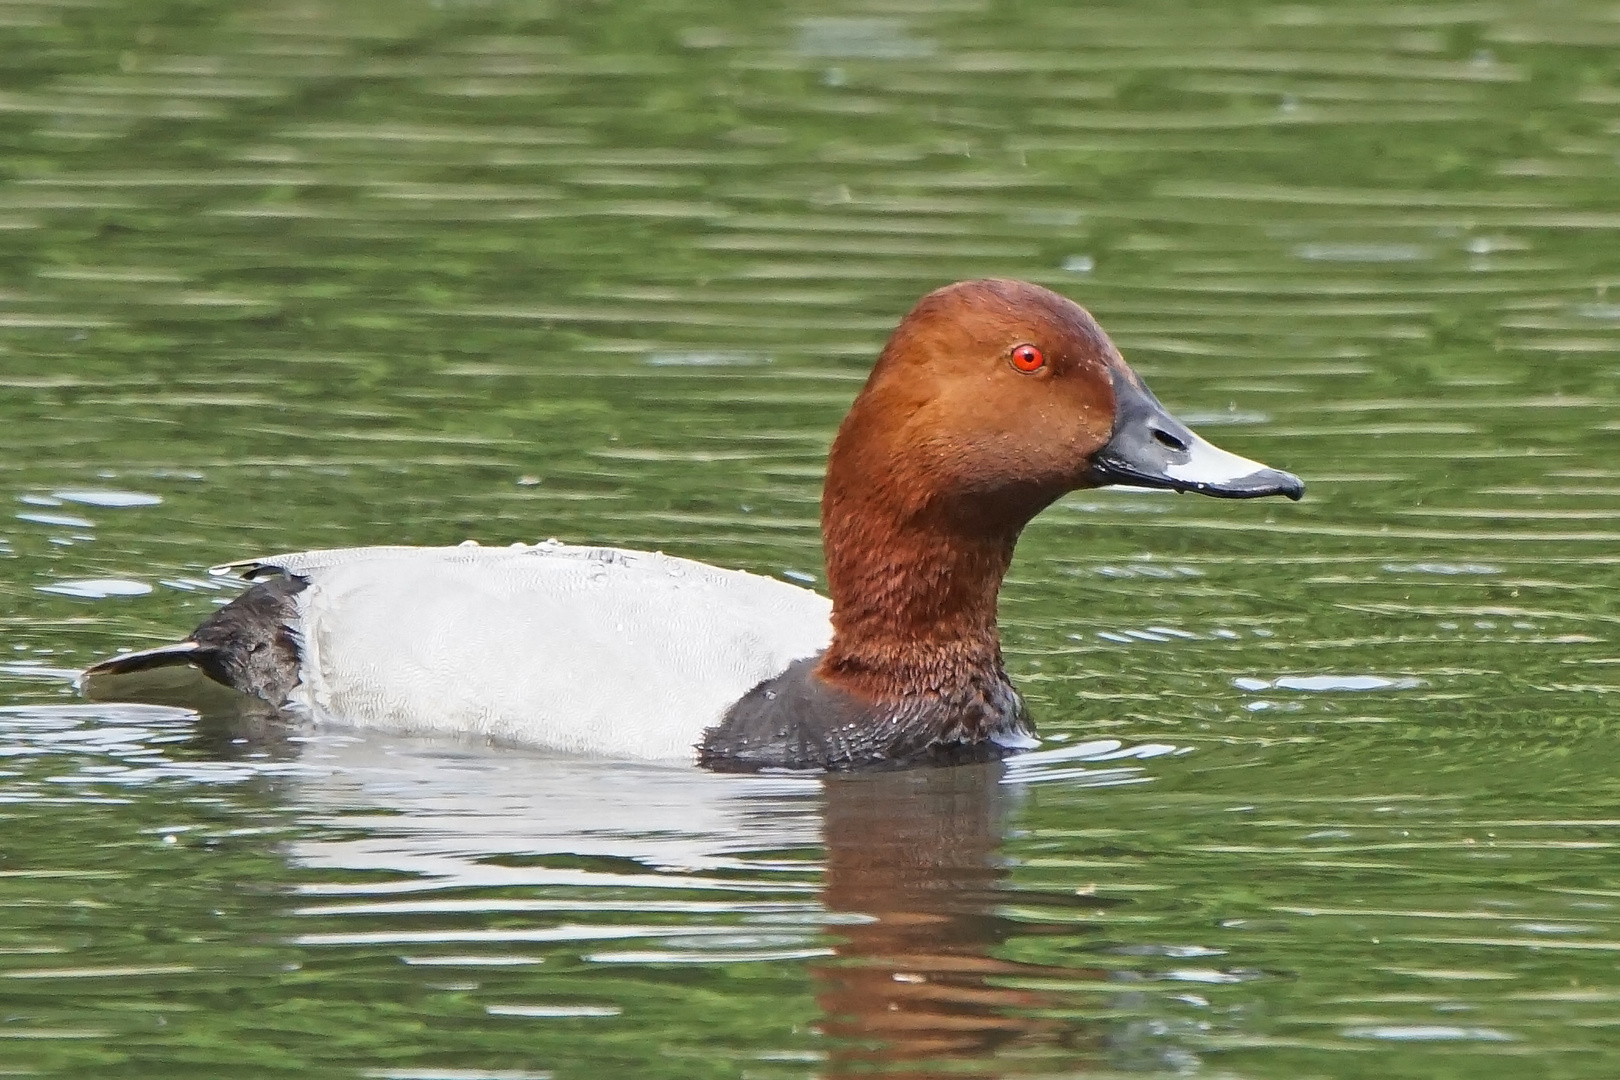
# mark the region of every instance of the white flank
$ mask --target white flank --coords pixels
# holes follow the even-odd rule
[[[234,565],[240,572],[275,566],[308,579],[309,587],[299,594],[302,685],[294,692],[295,704],[327,722],[414,735],[469,735],[568,752],[656,760],[692,761],[702,734],[753,686],[825,647],[830,638],[830,602],[816,593],[773,579],[653,553],[547,544],[533,546],[351,549],[286,555]]]

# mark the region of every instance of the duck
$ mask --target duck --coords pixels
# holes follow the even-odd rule
[[[1005,669],[997,625],[997,598],[1023,527],[1058,498],[1075,490],[1118,484],[1235,499],[1304,496],[1300,477],[1217,448],[1191,431],[1156,399],[1090,313],[1065,296],[1029,282],[989,278],[947,285],[922,297],[893,331],[831,443],[820,508],[827,596],[789,582],[656,552],[544,542],[503,546],[382,546],[298,552],[226,563],[210,573],[242,577],[249,587],[181,641],[107,658],[84,671],[80,685],[107,689],[110,679],[181,664],[293,718],[404,735],[469,737],[575,755],[683,763],[723,772],[856,770],[995,760],[1039,745],[1034,722]]]

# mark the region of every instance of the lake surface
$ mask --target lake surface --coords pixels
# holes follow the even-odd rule
[[[881,0],[819,4],[270,0],[249,4],[22,0],[0,6],[0,502],[0,1076],[377,1076],[385,1079],[1203,1076],[1612,1078],[1620,1013],[1620,644],[1620,12],[1603,3],[1114,3]],[[563,540],[652,548],[806,582],[820,577],[816,514],[822,456],[887,331],[920,293],[952,280],[994,274],[1039,280],[1090,307],[1167,404],[1222,446],[1305,476],[1306,502],[1237,503],[1116,490],[1071,495],[1028,530],[1002,600],[1007,659],[1049,742],[1003,766],[833,779],[741,778],[259,723],[226,709],[92,704],[75,696],[72,673],[101,655],[178,637],[231,593],[202,571],[231,557],[335,545]]]

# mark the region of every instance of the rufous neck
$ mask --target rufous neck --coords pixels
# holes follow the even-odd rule
[[[1013,554],[1017,530],[984,533],[955,520],[938,506],[903,497],[882,477],[863,476],[861,484],[834,483],[839,479],[831,470],[821,512],[827,576],[833,603],[833,639],[817,671],[821,677],[869,699],[902,698],[920,694],[951,696],[988,681],[1005,680],[997,624],[997,596]]]

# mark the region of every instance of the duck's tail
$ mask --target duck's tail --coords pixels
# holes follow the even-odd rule
[[[194,667],[215,682],[281,707],[299,682],[299,644],[295,596],[308,585],[304,578],[284,574],[258,583],[205,620],[191,635],[182,641],[107,658],[87,668],[78,679],[79,687],[93,697],[102,697],[102,688],[93,684],[100,679],[174,667]]]
[[[123,654],[106,659],[90,666],[80,676],[81,681],[104,676],[130,674],[159,668],[197,664],[199,659],[196,654],[203,648],[197,640],[187,639],[182,641]]]
[[[218,669],[217,657],[201,642],[189,637],[182,641],[119,655],[99,661],[80,673],[75,682],[76,687],[88,700],[128,702],[198,708],[212,705],[224,706],[227,699],[239,699],[239,694],[218,685],[212,672]]]

